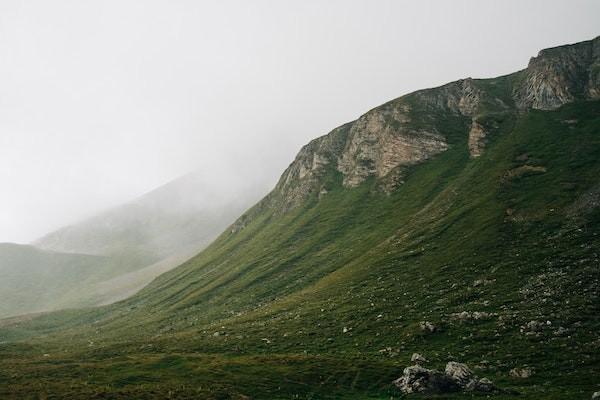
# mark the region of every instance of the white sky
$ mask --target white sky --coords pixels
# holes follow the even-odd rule
[[[519,70],[542,48],[589,39],[600,34],[600,1],[455,1],[315,1],[222,1],[1,0],[0,5],[0,241],[27,242],[51,230],[137,196],[197,167],[216,180],[272,186],[302,145],[386,101],[417,89],[434,86],[465,77],[490,77]]]

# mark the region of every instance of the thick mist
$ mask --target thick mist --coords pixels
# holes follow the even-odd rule
[[[379,104],[413,90],[441,84],[467,76],[484,77],[499,75],[525,67],[522,62],[542,48],[589,39],[598,35],[599,1],[509,1],[496,3],[477,1],[150,1],[5,1],[0,4],[0,241],[29,242],[57,228],[135,198],[190,171],[197,170],[223,193],[236,197],[248,187],[259,188],[266,193],[303,144]]]

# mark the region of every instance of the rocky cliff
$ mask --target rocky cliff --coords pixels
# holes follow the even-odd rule
[[[570,45],[547,49],[540,51],[537,57],[531,59],[524,75],[524,81],[515,87],[515,103],[521,110],[529,108],[547,110],[555,109],[577,99],[595,99],[600,97],[600,36],[592,40]]]
[[[445,118],[460,118],[464,121],[465,149],[472,158],[482,156],[487,142],[495,127],[487,117],[491,114],[514,113],[535,109],[549,110],[579,99],[592,99],[600,97],[600,36],[590,41],[543,50],[530,61],[527,69],[505,77],[479,80],[468,78],[436,88],[422,90],[396,99],[367,112],[356,120],[341,126],[304,146],[282,176],[274,191],[261,204],[283,212],[300,204],[311,196],[323,197],[329,190],[323,177],[332,172],[340,175],[344,187],[356,187],[369,178],[379,179],[383,190],[390,191],[402,183],[402,176],[407,168],[427,160],[447,150],[450,144],[442,122]],[[505,94],[497,88],[506,86]]]

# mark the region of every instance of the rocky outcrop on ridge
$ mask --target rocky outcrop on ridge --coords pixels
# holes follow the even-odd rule
[[[540,51],[537,57],[531,59],[525,73],[525,78],[522,84],[516,87],[515,94],[515,102],[518,108],[523,109],[531,108],[545,110],[551,110],[578,99],[595,99],[600,98],[600,36],[592,40],[570,45],[547,49]]]
[[[267,207],[278,213],[284,213],[302,204],[311,197],[320,200],[330,192],[335,176],[340,176],[343,187],[352,188],[374,178],[384,192],[391,192],[403,183],[403,176],[409,168],[438,156],[450,147],[459,144],[450,142],[447,125],[448,120],[459,121],[464,128],[465,140],[459,143],[472,158],[481,157],[496,128],[488,117],[495,115],[511,115],[531,109],[549,110],[579,99],[600,99],[600,37],[589,41],[543,50],[531,60],[526,69],[504,77],[482,80],[467,78],[435,88],[417,91],[384,104],[366,113],[356,120],[341,126],[326,135],[313,140],[302,148],[292,163],[284,172],[274,190],[256,206],[260,209]],[[232,232],[242,229],[250,215],[245,215],[232,227]]]

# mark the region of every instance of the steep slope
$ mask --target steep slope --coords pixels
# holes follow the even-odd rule
[[[589,398],[598,389],[600,313],[600,101],[599,83],[600,37],[590,41],[543,51],[521,72],[493,79],[467,79],[407,95],[380,106],[304,146],[272,192],[246,213],[200,254],[161,276],[130,299],[94,310],[53,313],[29,319],[4,320],[0,325],[0,338],[8,342],[0,350],[5,362],[0,372],[5,394],[36,392],[81,397],[104,394],[116,397],[243,398],[387,398],[401,394],[391,383],[409,363],[413,352],[424,354],[435,368],[452,360],[465,362],[502,388],[519,391],[523,399]],[[533,370],[529,379],[510,372],[516,368]],[[512,392],[502,391],[495,398],[514,398]],[[474,394],[455,393],[446,397],[471,398]],[[33,388],[29,374],[38,377]]]
[[[208,184],[199,173],[191,173],[166,184],[127,204],[111,209],[91,218],[51,233],[36,241],[33,246],[0,246],[0,265],[3,275],[0,293],[0,317],[42,311],[106,304],[128,297],[139,290],[157,276],[180,264],[200,251],[257,198],[259,194],[239,187],[239,196],[229,199],[231,190]]]

